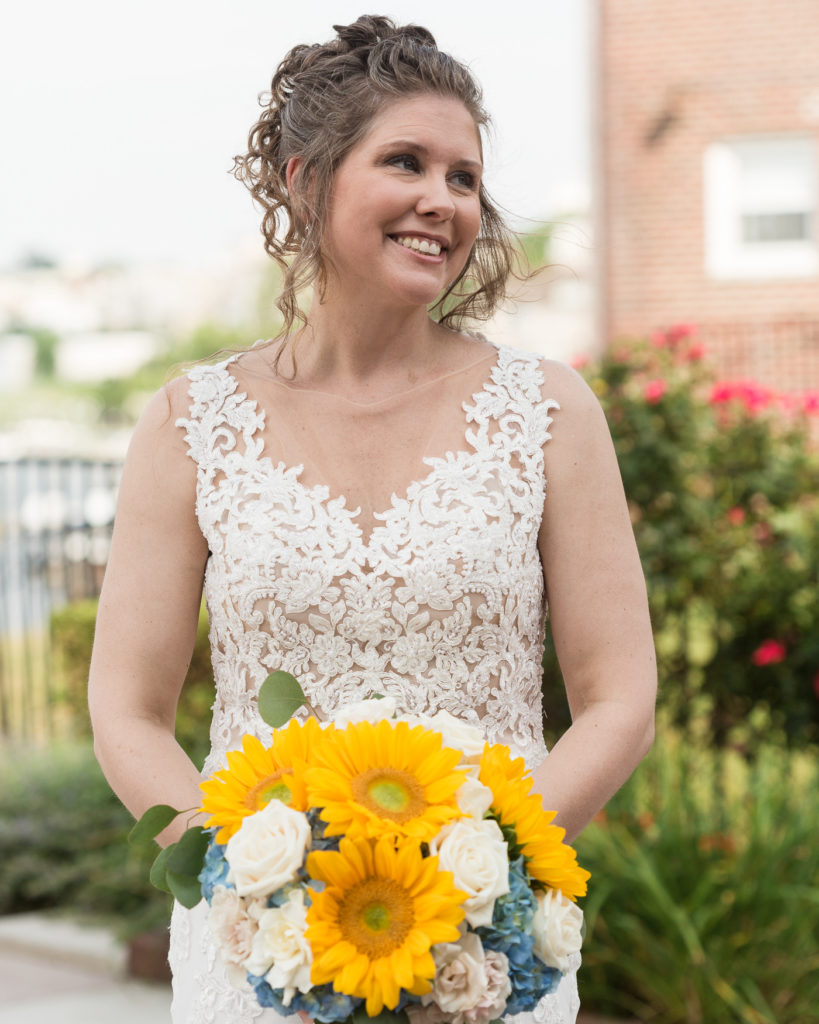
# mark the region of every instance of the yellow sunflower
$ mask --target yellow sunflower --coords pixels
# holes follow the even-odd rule
[[[389,836],[375,840],[343,838],[338,851],[314,851],[308,855],[306,865],[310,876],[326,883],[323,891],[311,893],[312,902],[307,912],[307,936],[314,958],[310,976],[314,984],[332,983],[335,991],[366,1000],[366,1012],[371,1016],[397,1005],[401,988],[418,996],[429,992],[436,967],[429,947],[438,942],[456,942],[464,912],[460,904],[468,895],[454,888],[452,873],[438,870],[438,857],[423,857],[418,842],[403,840],[397,847]]]
[[[223,844],[238,831],[244,819],[262,808],[274,798],[302,812],[308,808],[304,778],[310,754],[321,731],[315,719],[309,719],[303,724],[292,718],[286,727],[274,731],[270,747],[265,747],[257,737],[244,735],[242,749],[227,753],[227,767],[217,771],[200,785],[203,796],[201,810],[210,815],[205,827],[218,827],[217,842]]]
[[[467,773],[455,769],[461,758],[460,752],[442,746],[440,734],[407,723],[382,720],[377,723],[363,722],[326,733],[307,776],[310,806],[322,807],[321,817],[327,824],[325,834],[376,837],[383,835],[406,836],[425,842],[434,837],[443,825],[460,814],[455,795]]]
[[[526,769],[523,759],[512,759],[508,748],[500,744],[486,744],[481,759],[478,779],[492,791],[493,798],[490,810],[499,818],[500,824],[514,829],[518,844],[525,858],[527,870],[532,878],[551,888],[558,889],[571,900],[586,894],[590,873],[578,865],[576,851],[563,842],[565,830],[551,823],[556,812],[544,811],[540,796],[530,793],[533,782],[530,777],[525,777]]]

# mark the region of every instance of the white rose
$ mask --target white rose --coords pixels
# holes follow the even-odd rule
[[[334,715],[333,722],[339,728],[343,728],[350,724],[365,722],[376,723],[384,719],[391,719],[397,710],[396,700],[389,696],[381,698],[370,698],[344,705],[338,709]]]
[[[310,971],[312,962],[312,952],[305,935],[307,924],[307,909],[304,903],[304,891],[299,888],[291,891],[285,904],[267,909],[261,915],[253,942],[251,955],[246,964],[246,968],[251,974],[265,978],[272,988],[284,990],[283,1003],[288,1007],[297,990],[304,993],[311,989]]]
[[[492,819],[462,819],[445,826],[429,844],[431,854],[439,856],[439,868],[452,872],[455,886],[469,895],[463,905],[467,922],[473,927],[491,925],[496,897],[509,892],[507,846],[497,822]]]
[[[233,984],[240,987],[245,981],[245,962],[251,954],[257,927],[258,909],[252,901],[249,905],[239,897],[235,890],[219,885],[214,888],[212,899],[208,914],[208,925],[216,940],[219,955]]]
[[[481,820],[492,804],[493,795],[491,789],[468,775],[456,793],[456,800],[461,813],[476,819]]]
[[[476,762],[482,754],[486,740],[482,731],[477,727],[457,718],[445,710],[440,710],[433,716],[427,719],[429,727],[442,735],[445,746],[462,751],[465,759]]]
[[[434,1024],[445,1014],[452,1024],[485,1024],[501,1014],[511,987],[508,978],[508,962],[502,953],[487,961],[480,939],[474,932],[468,932],[455,943],[442,943],[435,946],[433,952],[436,968],[435,978],[430,992],[422,997],[422,1003],[427,1010],[427,1021]]]
[[[580,951],[582,940],[583,911],[557,889],[551,889],[545,892],[536,891],[537,907],[532,924],[534,940],[534,952],[546,965],[564,972],[570,967],[569,956]]]
[[[240,896],[269,895],[296,878],[310,844],[311,830],[306,815],[287,806],[274,798],[261,810],[246,818],[237,832],[228,841],[224,855],[230,866],[228,880],[234,884]]]

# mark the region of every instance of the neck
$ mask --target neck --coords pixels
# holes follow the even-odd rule
[[[442,361],[442,347],[451,332],[432,321],[423,307],[381,309],[350,299],[321,303],[314,297],[306,326],[299,334],[296,356],[298,378],[313,385],[359,395],[416,383],[420,377],[433,373]]]

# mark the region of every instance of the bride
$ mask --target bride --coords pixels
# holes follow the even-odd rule
[[[258,686],[275,668],[293,672],[322,716],[375,692],[394,695],[408,712],[449,710],[527,759],[538,791],[572,840],[627,778],[652,743],[656,677],[645,589],[613,448],[600,407],[580,377],[561,364],[493,345],[464,325],[489,316],[503,296],[513,257],[511,238],[482,183],[482,130],[489,120],[469,70],[438,49],[429,31],[369,16],[337,29],[327,44],[296,47],[286,56],[236,172],[264,209],[265,248],[285,268],[280,336],[171,382],[149,403],[136,429],[123,473],[112,549],[101,600],[89,682],[97,755],[112,786],[135,815],[156,803],[198,807],[200,774],[173,739],[175,710],[192,649],[203,586],[209,609],[215,693],[208,772],[247,734],[269,735],[255,708]],[[171,952],[175,1024],[238,1024],[279,1019],[226,981],[200,907],[174,910]],[[547,603],[573,721],[547,758],[541,730],[541,657]],[[571,1024],[579,1010],[575,976],[570,972],[526,1019]],[[297,294],[312,284],[312,306],[302,315]],[[161,837],[173,842],[186,823],[180,821]]]

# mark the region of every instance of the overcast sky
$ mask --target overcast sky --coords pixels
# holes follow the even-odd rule
[[[430,27],[442,47],[470,64],[481,83],[497,129],[487,159],[487,183],[498,200],[518,216],[541,220],[582,205],[589,186],[588,0],[479,0],[470,4],[447,4],[439,0],[394,0],[376,6],[340,0],[77,0],[24,0],[5,16],[0,56],[0,269],[33,252],[76,261],[213,260],[258,238],[258,218],[244,188],[227,173],[257,113],[257,94],[266,89],[278,61],[292,44],[330,39],[333,25],[373,10]]]

